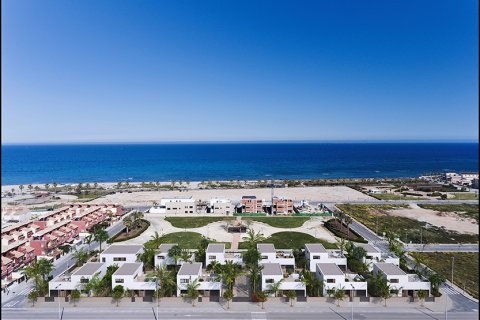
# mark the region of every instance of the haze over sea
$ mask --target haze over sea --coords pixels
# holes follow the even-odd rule
[[[478,142],[471,143],[209,143],[187,144],[104,144],[76,145],[2,145],[2,185],[45,183],[112,182],[123,181],[161,181],[180,180],[185,181],[271,179],[310,179],[382,177],[415,177],[432,172],[463,171],[471,171],[478,172]]]

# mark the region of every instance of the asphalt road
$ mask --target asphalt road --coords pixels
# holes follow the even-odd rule
[[[419,251],[420,252],[434,252],[438,251],[443,252],[479,252],[479,244],[429,244],[425,245],[417,244],[406,244],[404,247],[406,251],[411,252]]]

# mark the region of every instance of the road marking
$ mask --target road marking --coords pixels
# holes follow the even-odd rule
[[[10,308],[14,306],[20,302],[21,301],[16,300],[18,301],[15,301],[9,302],[4,305],[4,307]]]
[[[251,315],[252,319],[259,320],[267,319],[266,316],[266,312],[251,312]]]

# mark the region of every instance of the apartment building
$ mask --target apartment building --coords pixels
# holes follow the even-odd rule
[[[244,265],[242,253],[246,251],[241,249],[233,250],[225,250],[225,244],[216,243],[216,244],[210,243],[206,250],[206,266],[210,265],[214,261],[215,261],[223,265],[228,261],[239,264],[243,266]]]
[[[222,282],[218,281],[216,277],[213,277],[209,274],[203,272],[202,265],[201,263],[184,263],[177,274],[177,297],[187,293],[187,288],[188,284],[198,280],[199,285],[197,289],[203,297],[210,297],[210,301],[218,301],[221,294]]]
[[[7,222],[12,223],[25,222],[30,220],[32,216],[31,211],[25,206],[2,206],[1,211],[1,219],[3,223]]]
[[[305,257],[308,262],[310,272],[316,272],[318,263],[333,263],[341,267],[341,269],[346,270],[347,262],[347,258],[342,254],[340,250],[326,250],[322,244],[305,244]]]
[[[214,198],[210,200],[209,205],[207,208],[207,213],[220,214],[225,215],[229,215],[233,214],[234,210],[234,207],[231,201],[227,199]]]
[[[329,293],[339,289],[344,290],[347,295],[356,296],[368,296],[367,286],[367,282],[360,275],[351,273],[345,273],[341,270],[337,264],[333,263],[316,263],[316,269],[315,274],[316,278],[323,282],[323,296],[328,295]]]
[[[242,213],[254,213],[263,212],[263,200],[261,199],[257,199],[257,197],[255,196],[242,196],[241,203],[241,209]]]
[[[188,198],[171,198],[161,199],[160,204],[149,209],[149,213],[168,214],[180,215],[197,213],[197,205],[195,200],[190,197]]]
[[[279,289],[283,291],[290,290],[294,290],[297,294],[297,296],[306,296],[306,285],[301,281],[300,274],[296,273],[289,274],[283,269],[279,263],[264,263],[263,268],[261,273],[262,291],[267,291],[267,292],[271,290],[271,286],[279,282],[280,282]]]
[[[272,210],[273,208],[272,214],[289,214],[294,213],[293,205],[293,201],[294,200],[283,197],[274,197],[272,200]]]
[[[100,261],[107,264],[109,266],[116,264],[121,267],[124,263],[133,263],[137,261],[137,255],[143,253],[144,249],[142,245],[131,245],[113,244],[104,250],[100,255]]]
[[[261,256],[260,264],[271,263],[277,263],[285,267],[290,267],[295,268],[295,260],[293,254],[293,250],[289,249],[275,249],[274,244],[257,244],[257,249]]]
[[[419,290],[423,290],[428,291],[429,296],[431,287],[430,282],[422,278],[416,274],[408,274],[401,269],[397,266],[391,263],[375,263],[373,266],[373,271],[374,275],[379,276],[385,277],[387,281],[391,288],[399,290],[398,296],[415,296]]]

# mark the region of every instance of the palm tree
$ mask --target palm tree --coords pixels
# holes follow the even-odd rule
[[[349,225],[353,223],[353,219],[350,216],[346,215],[344,220],[347,227],[347,237],[349,237]]]
[[[27,296],[28,299],[31,303],[32,301],[32,307],[34,307],[35,303],[37,300],[39,295],[37,290],[32,290],[32,292],[31,290]]]
[[[276,296],[277,298],[277,293],[280,291],[280,287],[283,281],[283,279],[281,279],[277,282],[275,282],[268,285],[268,289],[269,293],[273,293],[275,298]]]
[[[294,290],[289,290],[285,292],[286,297],[289,298],[290,302],[290,307],[293,307],[293,302],[296,297],[296,294]]]
[[[261,271],[263,268],[263,266],[256,264],[249,267],[250,274],[249,272],[251,287],[252,285],[252,289],[254,292],[257,288],[258,281],[260,280]]]
[[[116,302],[116,306],[118,307],[119,306],[119,302],[124,295],[125,292],[123,287],[122,285],[118,285],[114,287],[112,297]]]
[[[19,185],[19,188],[22,194],[23,194],[24,185],[23,187],[23,185]]]
[[[31,192],[33,188],[32,184],[29,184],[28,187],[29,191]]]
[[[40,258],[37,262],[39,270],[39,272],[42,277],[44,283],[46,284],[49,275],[55,268],[52,261],[51,263],[51,261],[44,258]]]
[[[151,241],[156,244],[155,245],[157,248],[160,244],[161,242],[161,238],[162,236],[157,232],[159,231],[155,231],[154,235],[151,236]]]
[[[77,250],[71,255],[77,260],[75,265],[80,266],[87,262],[89,257],[89,253],[84,251],[83,249],[79,249],[81,250]]]
[[[413,254],[414,263],[414,267],[416,272],[418,273],[419,269],[422,265],[423,264],[423,260],[421,256],[417,254],[415,254],[414,256]]]
[[[138,260],[144,263],[145,269],[154,267],[154,259],[156,252],[154,248],[146,246],[144,246],[144,252],[137,255]]]
[[[264,304],[268,299],[268,298],[267,294],[263,291],[258,291],[257,293],[256,291],[256,296],[259,302],[260,300],[261,304],[261,308],[264,309]]]
[[[133,221],[131,216],[128,216],[124,218],[123,221],[124,226],[128,229],[126,231],[127,235],[133,224]]]
[[[71,292],[71,299],[74,305],[75,308],[76,306],[76,302],[79,300],[81,295],[80,296],[80,291],[76,289]]]
[[[177,286],[174,275],[172,278],[172,273],[168,271],[165,267],[156,266],[153,271],[146,277],[147,281],[156,281],[161,284],[159,291],[159,298],[165,296],[166,296],[176,290]]]
[[[182,250],[180,246],[176,245],[174,245],[174,246],[170,248],[168,252],[168,256],[174,259],[175,265],[177,268],[177,263],[180,258],[181,258]]]
[[[420,300],[421,305],[423,308],[424,304],[423,303],[425,299],[428,295],[428,291],[426,290],[419,290],[417,293],[417,295]]]
[[[250,227],[247,231],[247,234],[244,238],[243,236],[243,240],[247,242],[248,248],[256,248],[256,244],[259,242],[263,241],[266,239],[262,233],[261,232],[257,232],[257,233],[251,228]]]
[[[440,274],[436,273],[432,273],[428,278],[431,284],[432,293],[437,296],[438,296],[440,287],[446,280],[444,276]]]
[[[220,273],[228,289],[233,290],[233,286],[235,283],[236,278],[242,274],[242,268],[240,264],[234,263],[230,260],[220,267]]]
[[[184,261],[185,263],[188,262],[193,263],[190,260],[192,256],[192,253],[187,249],[182,249],[181,252],[180,259]]]
[[[94,237],[95,241],[98,241],[100,245],[100,251],[102,251],[102,242],[104,242],[108,240],[109,238],[108,232],[105,230],[101,228],[97,228],[94,233]]]
[[[44,185],[46,190],[48,191],[50,185],[48,183]]]
[[[85,242],[88,246],[88,253],[90,256],[90,246],[93,240],[93,236],[91,233],[89,236],[85,237]]]
[[[195,280],[187,284],[186,289],[187,293],[186,296],[191,299],[192,303],[192,307],[195,307],[195,301],[199,296],[198,288],[200,285],[200,284],[196,278]]]
[[[227,309],[230,309],[230,302],[233,298],[234,297],[233,290],[229,289],[228,289],[224,292],[223,296],[225,300],[226,298],[227,302]]]
[[[218,261],[214,260],[207,266],[206,270],[208,271],[212,271],[217,275],[221,273],[221,270],[222,266]]]
[[[27,280],[32,279],[34,280],[34,291],[38,292],[39,294],[42,280],[39,269],[39,266],[37,262],[35,262],[29,266],[24,267],[22,271],[23,275],[25,276]]]

